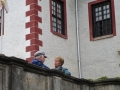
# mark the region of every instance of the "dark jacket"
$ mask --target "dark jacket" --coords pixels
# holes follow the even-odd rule
[[[50,68],[45,65],[40,61],[36,59],[34,59],[31,64],[33,64],[39,66],[43,68],[50,69]]]
[[[67,75],[71,75],[71,74],[68,70],[67,68],[63,68],[62,66],[58,66],[60,67],[54,69],[61,71],[65,74]]]

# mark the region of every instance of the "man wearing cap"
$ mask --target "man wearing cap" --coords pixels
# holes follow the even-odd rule
[[[47,57],[43,51],[37,51],[34,55],[34,61],[33,59],[32,64],[39,66],[43,68],[50,69],[50,68],[43,64],[45,60],[46,57],[47,59]]]

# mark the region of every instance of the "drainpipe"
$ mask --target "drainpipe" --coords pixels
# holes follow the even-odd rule
[[[77,36],[76,34],[77,46],[77,52],[78,56],[77,54],[78,58],[78,66],[79,72],[78,70],[79,74],[79,78],[82,78],[82,74],[81,61],[80,48],[80,39],[79,32],[79,28],[78,23],[79,25],[78,16],[79,16],[78,13],[78,0],[75,1],[76,5],[75,7],[76,13],[76,32]]]

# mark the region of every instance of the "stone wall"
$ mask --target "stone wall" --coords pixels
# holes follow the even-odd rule
[[[44,69],[40,67],[30,64],[26,61],[15,57],[12,57],[0,56],[0,90],[120,90],[120,80],[118,79],[109,79],[102,81],[91,81],[84,79],[80,79],[70,76],[65,75],[62,73],[53,69],[51,70]]]

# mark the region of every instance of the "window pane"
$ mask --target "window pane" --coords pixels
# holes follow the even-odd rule
[[[101,7],[99,7],[99,11],[101,11]]]
[[[96,21],[98,21],[98,17],[96,17]]]
[[[102,15],[102,12],[99,12],[99,16]]]
[[[98,8],[95,8],[95,11],[98,12]]]
[[[103,10],[107,9],[106,8],[106,6],[103,6]]]
[[[106,9],[109,9],[109,5],[105,6],[108,8]]]
[[[96,16],[98,16],[98,12],[97,11]]]
[[[107,10],[107,13],[110,13],[110,10]]]
[[[107,14],[107,18],[110,18],[110,14]]]
[[[105,20],[107,18],[105,14],[104,17]]]
[[[105,11],[104,9],[103,14],[106,14],[106,10]]]
[[[102,16],[99,16],[99,20],[102,20]]]

